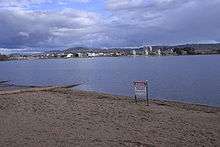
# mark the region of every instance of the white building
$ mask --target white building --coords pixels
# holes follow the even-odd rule
[[[80,59],[81,58],[83,57],[82,53],[77,53],[77,55]]]
[[[149,46],[150,53],[151,52],[153,51],[152,46]]]
[[[100,52],[102,53],[98,53],[99,56],[104,56],[104,53]]]
[[[132,52],[135,57],[136,55],[136,50],[133,50]]]
[[[119,56],[122,54],[120,52],[115,52],[117,53],[114,55]]]
[[[161,55],[161,51],[160,48],[157,52],[159,56]]]
[[[148,49],[145,49],[145,55],[148,56],[149,54]]]
[[[72,58],[73,56],[73,54],[71,52],[69,55],[68,53],[66,57],[68,58]]]
[[[88,57],[93,57],[97,56],[96,53],[87,53]]]

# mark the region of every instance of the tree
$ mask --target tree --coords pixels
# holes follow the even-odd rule
[[[180,48],[174,48],[173,51],[174,52],[178,55],[182,55],[182,52]]]

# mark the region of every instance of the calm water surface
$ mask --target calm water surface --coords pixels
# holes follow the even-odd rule
[[[84,83],[77,88],[85,90],[91,90],[119,95],[126,95],[131,96],[133,93],[132,81],[137,80],[149,80],[150,90],[150,97],[154,98],[190,102],[202,104],[206,104],[216,106],[220,106],[220,56],[216,55],[217,56],[190,56],[168,57],[111,57],[103,57],[91,59],[87,58],[81,59],[68,59],[46,60],[18,61],[0,62],[0,80],[9,80],[14,83],[25,85],[48,85],[57,84],[55,85],[78,83]]]

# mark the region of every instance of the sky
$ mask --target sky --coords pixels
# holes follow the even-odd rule
[[[79,46],[92,47],[122,47],[148,45],[169,45],[191,43],[216,43],[220,42],[220,0],[0,0],[0,50],[21,49],[35,48],[44,50],[53,49],[62,49]]]

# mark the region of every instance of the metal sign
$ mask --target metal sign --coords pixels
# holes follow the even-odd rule
[[[137,102],[137,96],[140,95],[145,95],[146,96],[147,104],[148,105],[149,105],[148,92],[148,81],[136,81],[132,82],[134,83],[135,99]]]

